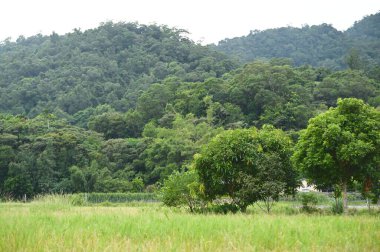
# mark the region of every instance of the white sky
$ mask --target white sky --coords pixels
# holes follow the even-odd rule
[[[21,35],[28,37],[40,33],[47,35],[54,31],[61,35],[70,32],[75,28],[79,28],[83,31],[87,29],[97,27],[101,22],[114,21],[138,22],[144,24],[156,23],[189,30],[191,39],[205,43],[216,43],[225,38],[247,35],[250,30],[292,26],[300,27],[305,24],[311,25],[325,23],[331,24],[340,31],[348,28],[356,21],[367,15],[374,14],[380,11],[380,0],[374,0],[274,0],[143,0],[0,0],[0,41],[10,37],[14,40]]]

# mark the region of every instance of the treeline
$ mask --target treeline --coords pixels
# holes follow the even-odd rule
[[[102,135],[92,131],[87,131],[79,127],[69,125],[66,121],[57,119],[51,114],[43,114],[31,119],[20,116],[4,115],[3,113],[0,117],[1,132],[0,137],[0,183],[2,195],[13,197],[30,196],[37,194],[69,192],[130,192],[155,191],[155,184],[158,185],[175,170],[185,169],[198,149],[212,137],[222,130],[211,126],[206,122],[191,115],[184,117],[177,113],[171,120],[172,127],[168,128],[150,123],[146,125],[141,138],[128,138],[104,139]]]
[[[375,65],[380,66],[379,34],[380,26],[380,13],[368,16],[357,22],[350,28],[343,32],[339,31],[330,25],[326,24],[310,26],[306,25],[302,28],[286,27],[261,31],[256,30],[251,32],[246,36],[223,40],[219,42],[217,46],[212,46],[217,50],[237,59],[243,62],[249,62],[254,60],[266,58],[266,59],[283,57],[292,59],[295,65],[300,66],[306,64],[318,67],[326,67],[330,69],[343,69],[349,67],[348,58],[353,52],[359,56],[361,63],[355,67],[370,67],[369,72]]]
[[[378,81],[369,78],[363,71],[349,70],[334,72],[325,69],[306,66],[300,67],[291,67],[286,60],[277,59],[269,62],[254,62],[224,75],[220,78],[212,78],[199,82],[186,82],[177,77],[168,77],[160,83],[152,84],[137,97],[136,107],[125,112],[116,111],[110,104],[103,104],[80,111],[67,119],[54,114],[47,110],[32,119],[22,115],[0,114],[0,187],[3,194],[19,197],[25,194],[30,195],[57,192],[129,192],[154,191],[172,172],[188,170],[194,155],[215,136],[227,129],[247,128],[254,126],[259,128],[266,123],[286,131],[293,140],[297,140],[298,130],[305,128],[309,119],[335,105],[338,97],[357,97],[377,108],[380,104],[380,86]]]

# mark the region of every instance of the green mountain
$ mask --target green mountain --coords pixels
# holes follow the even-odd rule
[[[223,55],[193,42],[188,39],[185,31],[161,26],[151,25],[147,26],[134,23],[109,23],[103,24],[98,28],[85,31],[75,30],[71,33],[61,36],[55,33],[48,36],[37,35],[29,38],[19,37],[16,42],[3,41],[0,47],[0,111],[34,116],[48,109],[62,115],[70,115],[84,109],[102,104],[108,104],[118,111],[126,111],[131,108],[135,107],[136,100],[141,91],[146,89],[153,83],[159,82],[170,75],[184,81],[202,81],[210,77],[219,77],[236,67],[235,63]]]
[[[366,30],[357,23],[352,29],[342,33],[327,25],[309,27],[276,29],[255,33],[258,38],[264,33],[284,42],[292,39],[305,49],[292,49],[295,56],[302,54],[306,61],[312,52],[321,61],[335,64],[347,62],[351,69],[335,71],[331,69],[307,65],[294,66],[289,59],[278,58],[259,60],[242,65],[209,47],[198,45],[189,40],[184,31],[161,26],[149,26],[132,23],[106,23],[95,29],[82,32],[78,30],[62,36],[53,33],[49,36],[38,35],[28,38],[21,37],[15,42],[3,41],[0,48],[0,196],[19,198],[39,194],[69,192],[135,192],[155,190],[172,172],[188,170],[194,155],[216,135],[227,129],[258,127],[269,124],[283,130],[296,141],[300,130],[305,128],[309,119],[335,105],[338,98],[355,97],[363,100],[372,106],[380,108],[380,70],[370,56],[372,46],[376,45],[377,40],[371,31],[371,26]],[[273,48],[263,46],[261,54],[277,52],[276,56],[280,57],[282,48],[273,40]],[[362,47],[350,50],[348,56],[324,58],[330,54],[337,55],[342,53],[353,44],[361,42]],[[319,48],[316,41],[324,41],[323,46],[332,50]],[[277,36],[279,31],[284,36]]]
[[[214,47],[219,51],[224,53],[243,62],[248,62],[259,59],[282,58],[289,58],[293,60],[294,64],[298,66],[306,64],[334,69],[343,69],[347,67],[347,58],[353,49],[358,51],[363,64],[380,64],[380,12],[366,17],[354,24],[351,28],[344,32],[340,32],[330,25],[326,24],[307,26],[301,28],[287,27],[275,29],[270,29],[262,31],[252,31],[246,36],[222,40]]]

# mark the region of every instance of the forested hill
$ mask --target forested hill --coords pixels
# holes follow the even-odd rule
[[[335,105],[338,98],[356,97],[375,107],[380,107],[380,68],[369,71],[358,68],[361,58],[353,52],[350,57],[351,69],[336,71],[304,65],[300,67],[293,66],[288,59],[275,59],[253,62],[242,66],[211,48],[198,45],[187,39],[183,31],[162,26],[127,23],[106,23],[95,29],[82,32],[78,30],[62,36],[53,33],[50,37],[39,35],[28,38],[20,37],[16,42],[4,41],[0,48],[0,194],[18,197],[57,192],[111,192],[150,191],[159,186],[171,173],[189,169],[194,155],[215,136],[227,129],[258,127],[268,124],[286,131],[295,141],[299,130],[306,128],[308,120]],[[322,26],[323,30],[335,31],[327,26]]]
[[[23,114],[32,117],[48,109],[53,112],[62,116],[67,116],[84,109],[102,104],[108,104],[118,111],[126,111],[134,106],[139,94],[153,83],[159,82],[168,76],[173,76],[185,81],[202,81],[210,77],[218,77],[236,67],[234,63],[221,54],[190,41],[186,36],[186,31],[155,25],[142,25],[135,23],[114,23],[108,22],[95,29],[85,31],[75,30],[71,33],[61,36],[55,33],[48,36],[37,35],[27,38],[19,37],[16,42],[4,41],[0,44],[0,111],[15,114]]]
[[[262,31],[251,31],[249,35],[220,41],[216,49],[244,62],[249,62],[256,59],[285,57],[293,60],[294,64],[298,66],[308,64],[315,66],[321,66],[333,69],[343,69],[348,67],[347,58],[353,50],[360,56],[362,63],[367,65],[380,64],[380,12],[366,17],[355,23],[351,28],[344,32],[339,31],[330,25],[326,24],[309,26],[305,26],[301,28],[287,27],[275,29],[270,29]]]
[[[210,78],[205,81],[189,82],[182,81],[177,77],[168,77],[160,83],[151,84],[138,98],[136,108],[124,113],[118,112],[108,104],[104,104],[79,111],[71,117],[71,124],[48,111],[33,118],[17,115],[0,114],[0,195],[9,195],[13,197],[31,196],[37,194],[59,192],[122,192],[148,190],[160,185],[172,172],[189,169],[194,155],[215,136],[227,129],[246,128],[255,126],[260,128],[263,124],[270,124],[285,131],[296,139],[297,131],[305,128],[309,119],[331,107],[336,105],[337,98],[354,97],[362,99],[374,107],[380,107],[380,81],[369,78],[363,71],[357,70],[332,71],[305,66],[297,68],[288,65],[286,60],[276,59],[269,62],[253,62],[224,75],[220,78]]]

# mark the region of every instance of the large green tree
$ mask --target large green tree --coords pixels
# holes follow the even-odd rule
[[[227,195],[232,199],[232,203],[237,205],[243,212],[247,206],[260,200],[267,202],[271,202],[278,199],[280,193],[291,193],[294,189],[296,185],[296,175],[290,163],[291,149],[291,140],[280,130],[276,129],[271,126],[265,126],[260,131],[255,128],[249,129],[228,130],[220,134],[211,140],[210,143],[203,148],[200,154],[195,157],[194,165],[199,174],[200,180],[204,185],[205,195],[210,201],[217,197]]]
[[[354,179],[362,183],[371,184],[377,179],[380,167],[380,112],[367,105],[361,100],[353,98],[346,99],[338,99],[337,108],[331,108],[326,112],[321,114],[310,120],[307,129],[302,132],[293,157],[294,163],[304,174],[308,178],[320,188],[331,187],[335,185],[340,185],[343,192],[344,203],[344,207],[347,208],[347,187]]]

